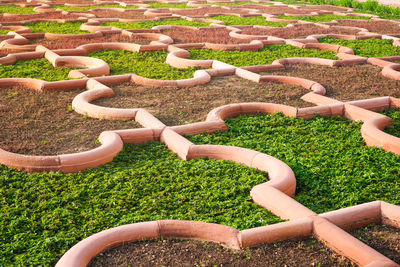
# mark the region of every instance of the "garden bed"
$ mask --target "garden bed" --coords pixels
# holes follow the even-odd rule
[[[94,14],[96,17],[101,18],[115,18],[134,19],[149,19],[152,17],[145,16],[143,11],[135,10],[131,10],[126,12],[122,12],[111,10],[95,10],[90,13]]]
[[[142,241],[123,244],[100,254],[88,265],[89,267],[106,266],[127,266],[131,265],[140,266],[235,266],[274,266],[278,265],[283,266],[355,266],[350,261],[328,249],[320,242],[311,238],[301,240],[290,240],[261,246],[240,251],[227,249],[213,243],[173,239]]]
[[[371,21],[349,20],[338,20],[338,23],[333,25],[344,26],[357,27],[364,28],[371,32],[383,34],[399,34],[400,32],[400,24],[398,23],[391,22],[387,21]]]

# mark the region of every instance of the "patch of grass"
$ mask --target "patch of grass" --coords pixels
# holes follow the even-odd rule
[[[49,81],[68,80],[68,74],[71,69],[69,68],[54,68],[50,62],[46,59],[34,59],[36,60],[24,61],[18,61],[13,65],[0,65],[0,78],[11,78],[15,77],[22,78],[34,78]]]
[[[192,9],[197,7],[193,7],[189,6],[185,3],[168,4],[168,3],[151,2],[147,2],[145,3],[149,5],[153,8],[166,8],[183,9]]]
[[[225,6],[230,6],[247,5],[273,5],[273,3],[261,3],[249,1],[234,1],[236,2],[224,3],[212,3],[212,5]]]
[[[78,34],[87,33],[89,32],[80,30],[80,25],[81,27],[82,23],[83,22],[77,21],[70,22],[72,21],[63,23],[51,22],[43,22],[27,23],[23,23],[23,25],[29,27],[32,31],[33,32],[49,33],[64,34]]]
[[[153,20],[134,22],[127,23],[121,22],[107,22],[100,24],[103,26],[110,26],[117,27],[123,29],[142,29],[151,28],[155,26],[162,25],[180,25],[198,27],[208,27],[210,23],[192,21],[184,20],[186,19],[174,18],[166,18],[168,19],[163,19],[155,21]]]
[[[259,151],[275,157],[283,161],[293,169],[297,179],[297,191],[295,199],[307,207],[318,213],[334,210],[376,200],[381,200],[400,205],[400,157],[392,153],[387,152],[379,148],[366,146],[360,132],[361,123],[352,121],[339,117],[318,117],[307,120],[286,117],[280,114],[268,115],[242,116],[227,120],[229,131],[215,134],[205,134],[191,137],[190,140],[198,144],[211,144],[239,146]]]
[[[271,64],[274,60],[282,58],[297,57],[315,57],[331,59],[337,59],[334,52],[329,51],[325,51],[313,49],[303,49],[295,47],[288,45],[271,45],[265,47],[257,52],[245,51],[218,51],[206,49],[196,50],[189,50],[191,54],[191,58],[196,60],[205,59],[212,59],[221,61],[238,67],[241,66],[260,65]]]
[[[57,8],[66,11],[87,11],[92,9],[103,8],[117,8],[132,9],[136,9],[139,7],[137,6],[130,6],[112,5],[92,5],[90,6],[79,7],[75,6],[54,6],[51,8]]]
[[[361,16],[343,16],[331,14],[324,14],[326,15],[314,16],[289,16],[279,15],[278,18],[283,19],[296,20],[300,20],[312,22],[329,22],[333,20],[346,19],[351,19],[366,20],[370,20],[370,18],[369,17]]]
[[[127,144],[122,152],[110,163],[98,168],[75,174],[47,173],[28,174],[0,166],[1,233],[3,248],[0,252],[0,265],[43,266],[53,266],[60,256],[82,239],[102,230],[121,225],[138,222],[165,219],[196,220],[223,224],[243,229],[275,223],[281,220],[264,209],[252,203],[249,193],[252,187],[267,180],[267,174],[232,162],[198,159],[187,162],[179,159],[161,143],[153,142],[140,145]]]
[[[386,127],[384,131],[387,133],[400,138],[400,113],[399,109],[389,109],[382,112],[382,114],[383,114],[393,119],[393,124],[395,125]]]
[[[12,30],[0,30],[0,34],[3,35],[9,34],[7,33],[10,31]]]
[[[228,16],[218,15],[220,16],[209,17],[212,19],[219,20],[225,22],[226,26],[245,25],[260,25],[274,27],[284,27],[288,25],[288,23],[278,22],[267,21],[265,17],[261,16],[251,17],[246,17]]]
[[[34,14],[37,12],[34,12],[33,7],[23,7],[12,5],[4,5],[0,6],[0,13],[20,14]]]
[[[168,54],[166,51],[144,52],[132,52],[124,50],[104,50],[91,53],[88,56],[99,58],[103,60],[109,64],[111,71],[111,75],[133,73],[147,78],[169,80],[193,78],[194,71],[199,68],[192,68],[182,69],[174,68],[169,65],[164,63]]]
[[[392,45],[393,40],[385,39],[377,39],[355,40],[346,40],[331,38],[329,37],[319,38],[319,42],[324,43],[338,44],[353,49],[355,54],[360,56],[367,57],[375,57],[396,56],[400,56],[400,47],[396,47]]]

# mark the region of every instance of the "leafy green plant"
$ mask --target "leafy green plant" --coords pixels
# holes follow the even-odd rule
[[[104,26],[110,26],[117,27],[123,29],[138,29],[151,28],[155,26],[162,25],[181,25],[185,26],[202,27],[208,27],[210,23],[201,22],[193,21],[189,21],[184,19],[176,18],[166,18],[168,19],[154,20],[150,20],[135,22],[131,22],[127,23],[123,22],[106,22],[101,24]]]
[[[249,17],[227,16],[220,15],[218,16],[209,17],[212,19],[219,20],[225,22],[225,25],[229,26],[240,25],[260,25],[274,27],[284,27],[288,25],[288,23],[278,22],[267,21],[265,17],[261,16],[251,17]]]
[[[190,50],[191,58],[196,60],[207,59],[212,59],[221,61],[238,67],[241,66],[260,65],[271,64],[274,60],[282,58],[295,57],[315,57],[333,59],[337,59],[334,52],[328,51],[324,51],[313,49],[303,49],[288,45],[270,45],[265,47],[257,52],[247,51],[219,51],[206,49],[196,50]]]
[[[33,78],[40,79],[48,81],[53,81],[64,80],[69,79],[68,74],[71,69],[69,68],[54,68],[48,60],[43,58],[44,59],[38,59],[27,61],[18,61],[13,65],[0,65],[0,78],[17,78],[15,77],[24,78]]]
[[[324,43],[338,44],[353,49],[355,54],[360,56],[367,57],[375,57],[396,56],[400,56],[400,47],[396,47],[392,45],[393,40],[385,39],[377,39],[355,40],[346,40],[331,38],[329,37],[319,38],[319,42]]]
[[[265,173],[230,162],[201,159],[181,161],[160,142],[152,142],[140,145],[125,145],[124,149],[112,162],[101,167],[74,174],[52,173],[41,173],[29,174],[0,166],[1,209],[0,220],[2,226],[0,229],[3,248],[0,252],[0,265],[28,265],[53,266],[60,256],[82,239],[96,232],[120,225],[151,220],[166,219],[197,220],[224,224],[243,229],[279,222],[280,219],[252,202],[249,193],[252,187],[269,179]]]
[[[20,14],[33,14],[37,13],[33,10],[33,7],[23,7],[12,5],[4,5],[0,6],[0,13]]]
[[[385,129],[385,133],[386,132],[392,135],[400,138],[400,111],[397,109],[389,109],[382,112],[382,113],[387,116],[391,117],[393,121],[393,126],[390,126]]]
[[[9,34],[7,33],[11,30],[0,30],[0,34],[2,35]]]
[[[279,15],[278,18],[283,19],[296,20],[300,20],[312,22],[329,22],[333,20],[344,19],[351,19],[366,20],[370,20],[370,17],[360,16],[345,16],[330,14],[324,14],[326,15],[312,16],[291,16]]]
[[[120,74],[133,73],[147,78],[169,80],[192,78],[194,73],[198,68],[192,68],[182,69],[174,68],[169,65],[164,63],[168,54],[166,51],[144,52],[132,52],[124,50],[104,50],[102,51],[94,52],[88,55],[89,56],[99,58],[103,60],[109,64],[111,71],[111,75],[116,75]]]
[[[103,8],[117,8],[132,9],[136,9],[139,7],[137,6],[130,6],[112,5],[93,5],[80,7],[76,6],[68,6],[62,5],[64,6],[54,6],[51,8],[55,8],[60,9],[66,11],[87,11],[92,9]]]
[[[33,32],[49,33],[64,34],[78,34],[87,33],[89,32],[80,30],[80,26],[82,25],[82,22],[78,21],[69,21],[64,23],[50,22],[41,22],[27,23],[23,23],[23,25],[29,27],[32,31]]]

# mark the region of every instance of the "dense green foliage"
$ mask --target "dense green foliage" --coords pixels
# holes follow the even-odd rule
[[[3,246],[0,252],[0,265],[41,266],[53,266],[60,256],[80,240],[94,233],[119,225],[161,219],[176,219],[197,220],[218,223],[243,229],[279,222],[279,218],[252,203],[249,193],[252,187],[267,180],[267,174],[259,171],[226,161],[198,159],[187,162],[179,159],[162,144],[156,142],[140,145],[126,145],[123,151],[110,163],[99,168],[73,174],[51,173],[28,174],[0,166],[0,200],[1,204],[0,223],[0,236]]]
[[[295,199],[314,211],[318,213],[334,210],[375,200],[381,200],[400,205],[400,157],[376,147],[367,147],[360,133],[360,123],[351,121],[340,117],[319,117],[309,120],[291,118],[276,114],[275,115],[243,116],[226,121],[231,131],[214,134],[205,134],[192,137],[192,141],[198,144],[213,144],[238,146],[253,149],[281,159],[293,169],[297,179],[297,191]],[[397,111],[396,115],[399,122],[400,111]]]
[[[197,68],[192,68],[182,69],[174,68],[169,65],[164,63],[168,54],[166,51],[144,52],[132,52],[125,50],[104,50],[102,51],[94,52],[88,55],[89,56],[99,58],[103,60],[109,64],[112,76],[113,75],[132,73],[148,78],[157,79],[170,80],[192,78],[194,73]]]
[[[324,4],[340,6],[353,8],[360,9],[357,11],[361,12],[374,14],[387,19],[400,19],[400,8],[398,8],[386,5],[379,4],[377,0],[368,0],[365,2],[360,2],[357,0],[298,0],[300,1],[294,0],[272,0],[282,2],[288,4],[298,4],[302,2],[305,4],[309,3],[312,4],[317,4],[319,5]]]
[[[68,79],[68,74],[71,69],[69,68],[54,68],[48,60],[43,58],[44,59],[38,59],[27,61],[18,61],[13,65],[0,65],[0,78],[33,78],[40,79],[48,81],[53,81],[64,80]]]
[[[288,45],[271,45],[265,47],[257,52],[245,51],[218,51],[206,49],[196,50],[189,50],[191,54],[191,58],[199,60],[202,59],[212,59],[221,61],[238,67],[241,66],[260,65],[271,64],[274,60],[282,58],[297,57],[315,57],[333,59],[337,59],[334,52],[328,51],[324,51],[313,49],[303,49],[295,47]]]
[[[274,27],[284,27],[288,25],[288,23],[278,22],[267,21],[265,17],[262,16],[250,17],[226,16],[220,15],[218,16],[209,17],[212,19],[219,20],[225,22],[226,27],[227,26],[242,25],[260,25]]]
[[[0,34],[3,35],[7,34],[10,30],[0,30]]]
[[[188,6],[186,3],[180,3],[170,4],[166,3],[152,2],[147,2],[145,3],[149,5],[153,8],[167,8],[184,9],[188,9],[197,8],[195,7]]]
[[[382,112],[382,113],[387,116],[391,117],[393,121],[394,126],[389,126],[385,128],[385,132],[386,132],[392,135],[400,138],[400,113],[398,109],[389,109]]]
[[[329,22],[333,20],[346,19],[353,19],[366,20],[370,20],[370,17],[360,16],[343,16],[331,14],[325,14],[327,15],[313,16],[291,16],[279,15],[278,18],[283,19],[296,20],[300,20],[312,22]]]
[[[33,14],[37,13],[32,9],[35,7],[23,7],[12,5],[4,5],[0,6],[0,13],[20,14]]]
[[[77,34],[88,33],[90,32],[80,30],[80,26],[82,25],[82,22],[78,21],[69,21],[64,23],[50,22],[41,22],[27,23],[23,23],[24,26],[28,26],[34,33],[39,32],[44,33],[49,32],[47,33],[66,34]]]
[[[324,43],[338,44],[353,49],[355,54],[360,56],[367,57],[375,57],[396,56],[400,56],[400,47],[396,47],[392,45],[393,40],[385,39],[377,39],[355,40],[348,40],[336,39],[328,37],[319,38],[319,42]]]
[[[87,11],[92,9],[103,8],[117,8],[132,9],[136,9],[139,7],[137,6],[130,6],[112,5],[93,5],[80,7],[78,6],[68,6],[62,5],[64,6],[53,6],[53,8],[57,8],[66,11]]]
[[[162,25],[180,25],[198,27],[205,27],[209,26],[210,23],[201,22],[193,21],[189,21],[184,19],[176,18],[166,18],[168,19],[155,20],[151,20],[135,22],[123,23],[125,22],[107,22],[100,24],[103,26],[110,26],[117,27],[123,29],[140,29],[151,28],[155,26]]]

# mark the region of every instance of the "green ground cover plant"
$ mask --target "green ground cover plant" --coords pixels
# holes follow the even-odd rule
[[[117,27],[123,29],[140,29],[151,28],[155,26],[162,25],[180,25],[198,27],[207,27],[211,24],[209,23],[193,21],[189,21],[184,19],[176,18],[166,18],[168,19],[155,20],[151,20],[135,22],[126,23],[122,22],[107,22],[100,24],[103,26],[110,26]]]
[[[10,30],[0,30],[0,34],[3,35],[7,34]]]
[[[12,5],[4,5],[0,6],[0,13],[20,14],[33,14],[37,13],[32,9],[35,7],[23,7]]]
[[[149,5],[153,8],[167,8],[184,9],[192,9],[197,7],[193,7],[189,6],[185,3],[180,3],[170,4],[166,3],[152,2],[147,2],[145,3]]]
[[[300,20],[312,22],[329,22],[333,20],[344,19],[351,19],[366,20],[370,20],[370,18],[369,17],[361,16],[343,16],[331,14],[324,14],[326,15],[314,16],[290,16],[280,15],[277,17],[281,19],[296,20]]]
[[[71,21],[63,23],[51,22],[43,22],[27,23],[23,23],[23,25],[29,27],[34,33],[39,32],[44,33],[49,32],[47,33],[66,34],[79,34],[88,33],[90,32],[80,30],[80,26],[81,26],[83,22],[77,21]]]
[[[382,18],[391,19],[400,19],[400,8],[380,4],[375,0],[368,0],[365,2],[360,2],[357,0],[298,0],[300,1],[292,0],[271,0],[276,1],[282,2],[288,4],[315,4],[320,5],[324,4],[340,6],[358,9],[358,12],[368,13],[377,15]]]
[[[34,78],[49,81],[68,80],[68,74],[71,69],[69,68],[54,68],[48,60],[43,58],[44,59],[38,59],[27,61],[18,61],[13,65],[0,65],[0,78],[11,78],[15,77],[24,78]]]
[[[307,207],[318,213],[334,210],[376,200],[382,200],[396,205],[400,205],[400,158],[396,154],[385,151],[379,148],[366,146],[360,132],[361,123],[352,121],[339,117],[331,117],[327,118],[319,116],[309,120],[286,117],[281,114],[267,115],[241,116],[227,121],[230,131],[214,134],[204,134],[192,137],[191,141],[197,144],[211,144],[239,146],[259,151],[278,158],[290,166],[293,170],[297,179],[297,190],[295,199]],[[397,126],[400,121],[400,111],[391,113],[396,121]]]
[[[137,6],[130,6],[112,5],[92,5],[90,6],[79,7],[77,6],[54,6],[51,8],[57,9],[55,8],[60,9],[66,11],[87,11],[92,9],[101,8],[117,8],[132,9],[136,9],[139,7]]]
[[[288,45],[269,45],[271,46],[266,46],[262,49],[256,52],[246,51],[219,51],[207,49],[196,50],[194,49],[189,50],[192,59],[200,60],[203,59],[212,59],[221,61],[238,67],[243,66],[271,64],[275,59],[294,57],[314,57],[332,59],[337,59],[334,52],[311,49],[303,49]]]
[[[180,69],[172,67],[168,64],[164,63],[168,54],[166,51],[144,52],[132,52],[125,50],[103,50],[91,53],[88,56],[102,59],[110,65],[111,75],[114,75],[132,73],[148,78],[157,79],[169,80],[193,78],[194,71],[199,68],[194,68]]]
[[[355,54],[360,56],[367,57],[375,57],[396,56],[400,56],[400,47],[396,47],[392,45],[393,40],[385,39],[377,39],[355,40],[349,40],[337,39],[329,37],[319,38],[319,42],[324,43],[338,44],[353,49]]]
[[[226,16],[220,15],[218,16],[209,17],[212,19],[219,20],[225,22],[226,27],[227,26],[242,25],[260,25],[274,27],[284,27],[288,25],[288,23],[278,22],[267,21],[265,17],[262,16],[250,17]]]
[[[381,113],[383,114],[393,119],[393,123],[395,125],[386,127],[384,131],[387,133],[400,138],[400,113],[399,109],[388,109]]]
[[[47,173],[28,174],[0,166],[0,201],[1,205],[0,222],[0,237],[4,246],[0,253],[0,265],[43,266],[53,266],[62,254],[82,239],[96,232],[120,225],[138,222],[161,219],[177,219],[196,220],[219,223],[243,229],[279,222],[279,218],[252,203],[249,193],[252,187],[267,180],[267,174],[232,162],[198,159],[188,162],[180,160],[161,143],[153,142],[140,145],[127,144],[122,152],[110,163],[98,168],[75,174]]]

